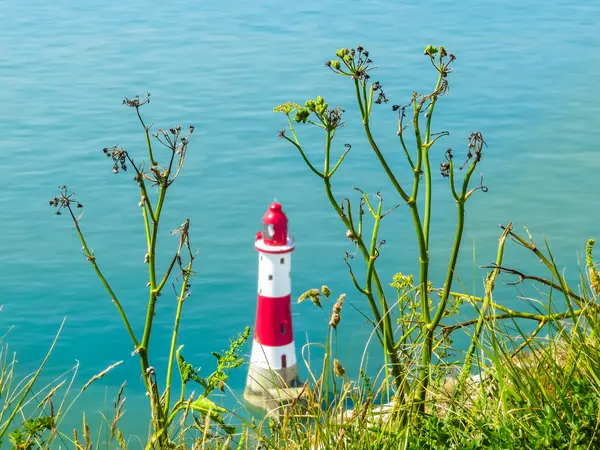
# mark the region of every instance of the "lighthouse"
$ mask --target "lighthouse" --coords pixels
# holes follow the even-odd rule
[[[295,246],[294,241],[288,233],[288,221],[280,203],[274,201],[264,215],[262,231],[256,234],[255,247],[258,252],[258,290],[255,328],[246,387],[244,395],[247,400],[256,405],[262,400],[273,397],[273,391],[283,388],[294,387],[298,384],[298,371],[293,333],[291,309],[291,254]]]

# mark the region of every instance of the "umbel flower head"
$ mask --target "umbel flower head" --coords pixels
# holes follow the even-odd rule
[[[56,208],[56,215],[62,215],[61,209],[68,209],[72,214],[72,207],[73,203],[77,208],[83,208],[83,205],[76,200],[74,192],[69,192],[67,185],[63,185],[58,187],[60,194],[56,196],[49,200],[49,205]]]
[[[341,48],[335,52],[338,59],[333,59],[325,63],[325,66],[329,68],[335,73],[341,75],[350,77],[355,80],[363,86],[365,86],[371,77],[369,72],[375,68],[372,65],[373,61],[369,58],[369,52],[359,45],[356,49]],[[373,93],[378,93],[373,103],[378,104],[389,102],[379,82],[374,82],[371,86]]]
[[[335,52],[337,59],[332,59],[324,64],[336,73],[341,75],[348,76],[365,83],[369,80],[370,76],[368,72],[373,69],[372,64],[373,61],[369,58],[369,52],[359,45],[356,49],[341,48]]]
[[[301,109],[301,106],[296,103],[291,102],[287,102],[285,103],[277,106],[272,110],[275,112],[282,112],[285,114],[289,114],[293,111],[300,109]]]
[[[288,120],[293,120],[298,123],[309,123],[331,131],[343,125],[341,119],[344,110],[339,107],[331,109],[321,95],[314,99],[310,99],[305,102],[304,106],[291,102],[287,102],[277,106],[272,110],[275,112],[281,112],[288,116]],[[277,135],[281,138],[285,137],[285,131],[281,132]],[[311,120],[311,115],[315,116],[317,120]]]

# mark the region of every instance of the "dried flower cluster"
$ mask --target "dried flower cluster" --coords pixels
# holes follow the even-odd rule
[[[451,161],[453,157],[451,148],[448,148],[445,154],[446,162],[441,163],[440,166],[441,175],[446,178],[449,177],[450,171],[450,161]]]
[[[126,171],[127,169],[126,161],[127,162],[128,155],[126,151],[118,146],[114,146],[112,147],[103,149],[103,152],[107,157],[112,158],[113,164],[113,171],[116,175],[119,171],[119,169]]]
[[[470,160],[473,156],[474,152],[474,160],[476,164],[481,160],[482,154],[483,145],[487,146],[484,140],[481,132],[473,132],[468,139],[468,147],[467,160]]]
[[[61,209],[67,208],[72,214],[71,204],[75,204],[77,208],[83,208],[83,205],[76,200],[73,192],[69,193],[67,185],[63,185],[58,187],[60,191],[59,195],[54,197],[49,201],[49,205],[56,208],[56,215],[62,215]]]
[[[481,132],[473,132],[468,138],[468,148],[465,161],[460,169],[464,168],[471,160],[474,165],[479,163],[482,157],[483,146],[487,146],[484,140],[483,136]],[[446,161],[440,164],[440,170],[442,177],[449,177],[452,169],[451,162],[453,158],[452,149],[448,148],[446,151],[445,156]],[[487,190],[482,185],[481,190]]]
[[[147,93],[145,98],[141,101],[139,95],[137,95],[132,99],[126,98],[122,101],[124,105],[138,109],[142,106],[150,102],[150,93]]]

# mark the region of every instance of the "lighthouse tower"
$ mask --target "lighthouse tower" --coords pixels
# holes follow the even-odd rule
[[[263,231],[256,234],[255,247],[258,252],[258,294],[255,329],[247,382],[244,397],[252,403],[257,399],[268,397],[270,389],[293,387],[298,383],[298,373],[292,325],[291,304],[291,253],[295,246],[293,240],[288,234],[287,224],[288,220],[279,203],[273,202],[263,217]]]

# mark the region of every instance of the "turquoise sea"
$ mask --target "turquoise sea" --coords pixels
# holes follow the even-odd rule
[[[226,347],[230,338],[254,321],[257,261],[253,243],[263,213],[274,198],[282,202],[298,245],[293,255],[293,296],[324,283],[363,310],[367,307],[350,285],[342,255],[352,250],[317,178],[305,167],[295,150],[275,137],[285,118],[272,112],[273,106],[288,100],[300,103],[317,95],[344,108],[347,127],[337,133],[337,153],[349,142],[353,148],[334,180],[336,195],[353,195],[353,185],[374,194],[381,190],[389,207],[397,202],[361,131],[350,83],[327,70],[323,64],[339,47],[365,46],[378,67],[373,77],[382,83],[390,103],[374,109],[374,130],[384,152],[405,183],[411,178],[395,134],[397,118],[390,105],[407,103],[412,91],[432,89],[435,75],[422,51],[427,44],[442,45],[457,56],[450,79],[450,95],[439,100],[433,128],[451,132],[433,150],[435,193],[432,232],[432,280],[441,285],[454,231],[455,209],[446,182],[436,171],[447,146],[464,155],[468,134],[481,130],[488,145],[479,169],[490,192],[477,194],[469,204],[464,243],[458,270],[465,287],[481,293],[483,272],[475,267],[493,261],[500,225],[512,221],[518,230],[525,224],[541,243],[545,236],[568,275],[577,278],[577,262],[588,237],[600,238],[600,105],[597,100],[600,78],[600,3],[596,1],[337,1],[301,2],[255,1],[75,1],[3,0],[0,4],[0,171],[0,314],[1,334],[12,327],[7,340],[18,356],[20,372],[26,373],[38,364],[64,317],[67,321],[42,383],[79,363],[76,387],[112,363],[125,361],[80,398],[71,423],[80,424],[80,410],[98,411],[127,378],[127,412],[123,423],[132,432],[144,434],[147,421],[139,367],[115,309],[84,258],[69,218],[55,216],[47,201],[66,183],[86,208],[82,226],[99,262],[137,330],[141,330],[146,304],[145,247],[136,188],[129,173],[115,176],[101,148],[119,144],[143,159],[145,150],[143,133],[133,111],[121,105],[122,98],[151,93],[152,102],[143,109],[147,122],[159,127],[196,125],[184,170],[168,198],[159,257],[164,267],[177,242],[168,233],[189,217],[193,246],[199,250],[192,296],[186,303],[180,338],[187,359],[207,372],[213,369],[212,352]],[[409,212],[402,206],[384,221],[381,237],[387,240],[381,259],[382,276],[389,282],[395,272],[413,273],[417,266],[416,245]],[[360,353],[372,329],[354,309],[345,308],[340,329],[340,356],[352,374],[357,372]],[[160,300],[151,350],[157,370],[164,370],[175,303],[170,288]],[[293,305],[297,347],[324,339],[327,317],[309,304]],[[525,270],[538,270],[537,260],[510,246],[505,262]],[[320,166],[323,149],[320,136],[301,129],[310,157]],[[499,286],[498,299],[514,307],[526,307],[515,289]],[[230,386],[239,394],[246,374],[244,368],[233,375]]]

